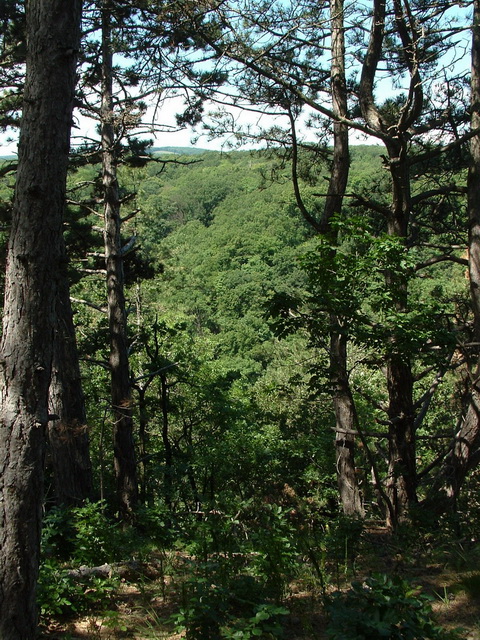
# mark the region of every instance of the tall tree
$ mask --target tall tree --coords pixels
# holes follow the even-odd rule
[[[411,195],[410,167],[407,158],[410,144],[408,130],[415,123],[422,111],[423,103],[423,91],[419,68],[421,58],[418,54],[418,43],[421,37],[420,27],[411,20],[408,27],[404,16],[412,14],[407,0],[405,9],[400,2],[394,1],[394,16],[401,43],[401,53],[410,76],[408,98],[396,122],[387,124],[378,109],[374,95],[374,86],[379,63],[384,53],[384,43],[386,24],[386,0],[374,0],[369,43],[363,63],[359,91],[359,100],[363,118],[371,129],[381,136],[388,153],[392,190],[392,203],[387,215],[387,234],[397,238],[406,239],[412,206]],[[387,487],[389,498],[394,508],[395,520],[404,518],[409,511],[409,504],[416,502],[415,415],[413,404],[413,377],[410,356],[393,345],[387,360],[387,383],[389,398],[388,416],[389,428],[389,463]],[[407,293],[408,284],[405,275],[392,269],[386,273],[386,286],[396,298],[396,312],[403,313],[408,310]],[[391,335],[393,343],[398,342],[398,336]]]
[[[291,156],[293,187],[299,210],[313,231],[329,239],[334,255],[337,232],[331,221],[342,212],[349,174],[349,159],[348,95],[345,68],[345,7],[342,1],[331,0],[328,7],[305,2],[288,4],[273,3],[264,13],[262,22],[258,20],[258,12],[243,4],[239,9],[222,4],[218,8],[224,24],[229,24],[224,42],[212,41],[211,33],[201,31],[222,60],[224,56],[245,66],[246,72],[238,87],[242,95],[248,99],[252,109],[260,109],[261,104],[272,113],[287,113],[290,123],[290,132],[281,135],[278,126],[263,131],[258,136],[286,148],[286,156]],[[341,503],[345,514],[363,516],[363,510],[355,467],[355,435],[358,424],[354,400],[349,381],[347,359],[348,332],[342,318],[332,310],[328,331],[330,336],[329,355],[332,396],[336,425],[335,445],[337,477]],[[297,120],[307,94],[322,95],[322,103],[330,117],[323,133],[333,137],[333,145],[328,188],[319,220],[315,208],[309,206],[302,194],[299,178],[300,154],[306,149],[325,154],[325,134],[320,145],[303,145],[297,135]],[[330,51],[329,67],[324,68],[323,58],[328,47]],[[249,29],[242,31],[239,15],[249,24]]]
[[[89,436],[86,417],[85,400],[82,384],[70,296],[66,259],[60,271],[55,305],[56,323],[54,334],[54,350],[52,364],[52,372],[49,390],[49,406],[51,416],[48,427],[48,443],[54,482],[54,498],[56,503],[62,505],[79,505],[89,498],[93,498],[93,484]]]
[[[156,58],[155,40],[157,33],[155,17],[147,4],[139,3],[127,6],[115,0],[93,0],[86,4],[86,24],[84,71],[80,81],[79,100],[83,115],[96,120],[101,139],[86,138],[76,158],[79,163],[99,163],[101,168],[95,187],[94,201],[103,207],[101,215],[91,209],[91,199],[88,205],[77,203],[80,207],[103,217],[103,255],[100,249],[95,255],[104,259],[104,268],[96,264],[94,269],[106,276],[106,310],[108,318],[108,340],[109,356],[106,365],[110,374],[110,398],[113,427],[113,461],[116,489],[116,500],[119,513],[124,520],[132,520],[138,498],[138,487],[129,352],[128,324],[125,285],[125,262],[127,255],[135,249],[135,234],[125,243],[122,234],[122,224],[133,218],[138,211],[125,212],[125,204],[136,194],[121,192],[118,175],[120,166],[130,161],[138,167],[150,160],[146,149],[150,143],[138,140],[141,130],[154,128],[153,123],[148,126],[142,120],[145,110],[145,95],[154,94],[159,90],[153,79],[149,57]],[[117,54],[124,56],[124,64],[120,67],[114,63]],[[125,61],[132,62],[132,67],[125,66]]]
[[[55,351],[52,380],[50,387],[50,412],[59,418],[50,422],[48,431],[49,449],[47,460],[53,475],[55,501],[59,504],[78,503],[92,494],[92,481],[88,433],[86,429],[84,398],[80,376],[75,334],[69,297],[69,286],[67,270],[62,268],[62,282],[59,287],[59,299],[57,305],[58,326],[55,332]],[[0,97],[0,127],[13,130],[18,128],[21,112],[24,82],[25,46],[25,22],[24,3],[8,0],[0,12],[0,19],[4,22],[0,40],[0,83],[5,88]],[[11,164],[12,172],[16,167],[16,163]]]
[[[339,240],[338,228],[334,223],[335,219],[342,214],[348,181],[350,164],[349,141],[349,127],[346,123],[348,116],[348,95],[345,68],[345,8],[343,0],[331,0],[329,8],[330,16],[330,47],[331,53],[329,90],[332,113],[334,117],[332,124],[333,134],[332,156],[330,162],[330,173],[327,192],[325,196],[320,220],[316,221],[315,214],[309,211],[302,195],[297,174],[298,154],[298,145],[295,130],[295,121],[291,117],[292,174],[297,203],[306,220],[318,234],[326,239],[330,246],[329,260],[334,262]],[[355,444],[359,426],[357,412],[349,378],[348,365],[348,321],[333,309],[330,313],[328,326],[329,338],[328,354],[329,358],[329,374],[332,393],[332,400],[335,417],[335,445],[337,481],[341,506],[346,515],[363,517],[365,513],[360,493],[355,461]],[[312,340],[319,343],[324,337],[316,336]]]
[[[274,3],[264,8],[260,21],[249,3],[220,2],[216,9],[225,28],[220,35],[204,35],[222,64],[229,60],[235,76],[242,79],[236,84],[237,92],[252,105],[266,104],[272,112],[285,110],[286,95],[298,114],[308,109],[308,124],[317,131],[319,139],[333,124],[347,126],[352,130],[375,137],[385,148],[384,164],[390,183],[390,189],[381,194],[350,194],[352,203],[367,212],[379,236],[385,233],[384,255],[377,254],[373,277],[383,277],[383,293],[370,303],[369,313],[375,308],[368,332],[360,319],[367,308],[363,300],[348,319],[357,340],[367,346],[375,342],[375,360],[380,371],[385,363],[385,390],[387,401],[376,405],[375,410],[386,410],[385,433],[376,434],[388,440],[386,490],[376,481],[388,511],[387,519],[392,526],[409,516],[410,509],[417,501],[418,478],[416,433],[424,418],[431,400],[431,391],[421,395],[418,382],[432,373],[431,355],[433,348],[444,349],[438,375],[449,357],[450,346],[437,344],[440,337],[419,328],[419,304],[411,294],[413,274],[425,267],[409,263],[420,249],[418,229],[422,228],[423,240],[428,223],[422,217],[424,211],[441,211],[445,215],[453,195],[462,193],[447,167],[450,152],[465,145],[469,135],[465,130],[465,105],[455,87],[462,87],[462,73],[452,72],[451,57],[459,56],[454,37],[460,32],[449,20],[452,3],[443,2],[430,5],[414,0],[374,0],[366,6],[349,5],[344,32],[348,40],[347,65],[354,73],[349,85],[349,108],[340,112],[337,105],[324,99],[325,91],[335,87],[326,81],[326,71],[319,62],[328,39],[334,45],[333,21],[327,22],[323,15],[311,22],[313,3]],[[378,86],[389,81],[396,83],[394,97],[379,99]],[[258,137],[279,143],[287,138],[276,125],[273,133],[261,131]],[[427,164],[440,157],[445,159],[439,176],[432,178]],[[447,247],[442,255],[430,256],[429,264],[458,259]],[[445,91],[438,92],[438,76],[445,77]],[[306,219],[320,230],[321,224],[308,212]],[[331,367],[332,384],[340,370]],[[325,207],[329,206],[332,193],[327,193]],[[235,106],[240,101],[232,94],[231,103]],[[343,339],[344,330],[336,333]]]
[[[138,498],[136,457],[135,452],[127,309],[124,264],[128,254],[134,253],[136,239],[134,234],[125,242],[122,236],[126,223],[134,218],[138,210],[125,211],[125,203],[133,199],[134,193],[125,194],[119,183],[119,169],[121,165],[130,163],[139,166],[153,159],[147,152],[148,142],[138,139],[142,132],[163,129],[161,124],[144,122],[146,96],[151,96],[159,110],[161,93],[182,82],[178,79],[184,74],[176,65],[176,47],[191,36],[187,33],[177,33],[175,23],[178,7],[156,7],[154,3],[134,3],[128,6],[116,0],[94,0],[87,4],[90,32],[94,35],[86,40],[85,71],[81,80],[81,95],[83,113],[96,120],[100,131],[99,145],[90,139],[89,150],[94,161],[101,159],[101,184],[97,185],[96,199],[103,204],[104,227],[103,231],[110,355],[108,363],[111,383],[111,405],[113,421],[113,454],[118,506],[123,517],[127,519],[132,517]],[[121,65],[115,65],[117,55],[124,59]],[[131,62],[131,67],[126,67],[126,61]]]
[[[55,321],[55,303],[59,269],[64,257],[62,228],[70,134],[80,32],[81,0],[31,0],[27,6],[27,57],[18,167],[12,225],[8,251],[3,335],[0,347],[1,356],[0,515],[0,633],[2,640],[30,640],[35,637],[36,621],[35,590],[38,570],[42,504],[45,431],[48,420],[48,392],[50,379]]]
[[[348,375],[347,347],[348,337],[344,319],[333,313],[330,316],[330,345],[329,349],[330,371],[333,389],[333,402],[336,419],[336,430],[335,434],[337,478],[341,503],[345,514],[363,516],[364,510],[361,500],[355,462],[355,434],[358,430],[358,417]],[[332,110],[335,117],[333,124],[333,157],[328,191],[326,196],[321,225],[322,231],[329,233],[334,244],[338,241],[337,234],[332,227],[331,223],[333,216],[341,214],[348,181],[350,161],[349,152],[349,127],[342,121],[348,118],[348,97],[345,67],[345,32],[344,15],[345,9],[343,0],[331,0],[330,5],[331,31],[331,82]]]
[[[426,200],[441,202],[442,197],[462,192],[454,182],[449,182],[449,171],[436,176],[436,189],[430,190],[417,182],[421,176],[429,174],[425,163],[442,154],[448,167],[448,145],[436,145],[429,149],[429,140],[439,135],[451,137],[457,149],[467,141],[468,135],[463,133],[464,105],[456,103],[449,89],[446,103],[439,108],[432,96],[436,89],[432,85],[436,77],[432,70],[436,67],[441,73],[446,44],[437,34],[449,32],[442,20],[450,7],[448,3],[430,8],[412,0],[394,0],[391,4],[381,0],[374,0],[368,44],[363,60],[358,95],[361,114],[368,127],[383,144],[387,152],[384,161],[389,173],[391,188],[390,202],[385,208],[372,201],[368,204],[384,215],[386,234],[397,247],[397,259],[385,269],[385,292],[390,301],[385,307],[395,320],[386,334],[385,351],[386,366],[388,446],[387,494],[391,508],[387,519],[392,527],[408,517],[412,507],[418,500],[417,440],[416,433],[424,417],[420,407],[425,407],[424,399],[419,400],[415,385],[424,374],[417,374],[423,367],[419,354],[408,345],[414,332],[409,319],[414,316],[415,302],[410,292],[412,287],[412,271],[404,266],[413,247],[422,245],[414,236],[414,228],[422,225],[422,207]],[[376,99],[375,85],[381,75],[379,67],[385,61],[395,74],[402,74],[405,83],[403,95],[380,102]],[[447,80],[453,86],[462,80],[453,76]],[[448,260],[450,256],[444,255],[433,260]]]
[[[471,53],[470,108],[470,126],[472,137],[470,141],[470,159],[467,184],[468,190],[467,204],[468,212],[468,268],[470,291],[473,315],[473,344],[476,360],[473,370],[470,375],[469,403],[458,430],[454,435],[452,442],[439,473],[429,492],[428,502],[436,510],[455,507],[462,487],[468,472],[480,463],[480,358],[477,353],[480,342],[480,132],[480,1],[473,0],[473,8]]]
[[[121,517],[126,520],[132,519],[138,500],[138,486],[132,401],[132,386],[129,357],[129,344],[125,278],[125,259],[135,247],[135,234],[125,243],[122,235],[122,224],[134,218],[138,210],[125,211],[125,203],[135,195],[122,193],[118,176],[120,166],[130,161],[137,166],[144,164],[151,158],[146,151],[149,142],[137,139],[142,130],[156,128],[152,122],[148,126],[143,121],[146,95],[159,96],[161,89],[158,84],[163,75],[152,72],[152,61],[160,56],[163,65],[164,57],[159,50],[158,39],[165,37],[164,28],[157,20],[157,15],[148,4],[138,3],[127,6],[115,0],[95,0],[88,3],[89,32],[94,36],[86,39],[85,72],[82,77],[80,92],[83,114],[96,120],[100,134],[100,141],[88,140],[89,161],[101,161],[101,177],[97,186],[96,201],[103,204],[103,241],[106,281],[107,310],[109,330],[109,359],[111,413],[113,422],[113,457],[117,502]],[[121,67],[114,63],[116,55],[123,55],[124,63]],[[131,67],[125,67],[125,60],[131,62]]]
[[[102,176],[104,205],[106,278],[110,344],[110,353],[109,364],[111,380],[111,397],[114,425],[113,431],[114,447],[114,461],[117,489],[117,497],[119,506],[125,519],[132,517],[138,498],[138,490],[133,430],[132,405],[127,335],[127,318],[124,288],[124,253],[122,249],[121,228],[121,206],[117,173],[118,160],[116,156],[118,148],[115,132],[115,120],[113,97],[113,53],[111,20],[112,16],[112,1],[102,0],[102,75],[101,134],[102,156]]]

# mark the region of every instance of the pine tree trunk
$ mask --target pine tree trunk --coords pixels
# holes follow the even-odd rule
[[[101,116],[102,146],[102,170],[104,195],[105,251],[107,278],[107,296],[110,342],[110,352],[111,398],[114,423],[113,431],[114,451],[114,463],[118,506],[123,520],[130,520],[133,516],[138,499],[136,460],[133,436],[132,402],[127,339],[127,318],[124,291],[124,274],[121,235],[120,199],[117,175],[116,148],[113,103],[113,73],[110,20],[110,2],[105,0],[103,4],[102,45],[102,112]]]
[[[409,354],[403,353],[397,345],[398,337],[393,331],[388,348],[387,363],[387,385],[389,400],[388,412],[389,428],[389,457],[387,482],[386,489],[396,518],[392,521],[389,517],[387,524],[394,528],[401,522],[410,518],[410,506],[417,502],[415,415],[413,400],[413,378]],[[390,216],[387,222],[387,231],[390,236],[406,240],[411,209],[411,193],[409,167],[406,161],[399,163],[398,158],[407,158],[405,143],[395,141],[387,143],[390,162],[390,171],[392,178],[392,203]],[[403,272],[398,273],[394,271],[387,271],[385,278],[386,287],[391,293],[396,313],[402,314],[408,311],[408,282]]]
[[[440,472],[434,483],[427,502],[431,504],[433,509],[439,511],[454,507],[467,474],[480,460],[480,356],[477,356],[477,366],[472,378],[471,400],[461,426],[455,435],[453,443]],[[469,249],[469,272],[470,290],[474,321],[474,338],[476,343],[480,344],[480,134],[471,138],[470,147],[471,158],[468,177]],[[474,0],[473,5],[471,97],[471,130],[480,130],[480,0]]]
[[[53,352],[53,337],[55,322],[55,300],[59,268],[64,256],[62,226],[69,144],[82,4],[79,0],[30,0],[26,6],[27,30],[27,59],[17,178],[10,240],[8,250],[3,331],[0,349],[0,594],[0,639],[5,640],[33,640],[36,636],[36,615],[35,592],[38,571],[43,491],[44,447],[48,415],[48,393]]]
[[[334,389],[334,395],[333,400],[336,419],[336,435],[335,439],[337,480],[342,508],[345,515],[364,517],[365,513],[361,499],[355,464],[355,433],[358,427],[358,421],[354,402],[349,384],[346,366],[347,356],[346,351],[347,337],[338,331],[331,332],[330,345],[330,364],[331,376]]]
[[[56,300],[56,325],[54,337],[54,348],[49,395],[49,410],[52,416],[59,416],[48,423],[48,434],[49,454],[53,471],[55,492],[55,503],[61,505],[80,505],[93,494],[93,485],[88,432],[86,421],[85,401],[82,387],[75,334],[66,270],[62,269]]]
[[[390,356],[387,366],[387,382],[389,398],[388,414],[389,418],[389,445],[388,468],[386,491],[393,508],[393,513],[388,513],[387,524],[392,528],[396,528],[398,524],[409,519],[411,505],[417,503],[416,451],[413,402],[413,381],[410,362],[406,361],[399,355]]]
[[[358,426],[355,406],[349,383],[347,367],[347,346],[348,338],[341,325],[341,319],[332,315],[330,321],[330,349],[329,354],[333,391],[333,403],[336,420],[336,434],[335,441],[337,481],[343,511],[346,515],[364,517],[364,510],[361,500],[355,463],[355,437],[354,432]],[[334,215],[341,212],[348,179],[350,165],[348,131],[348,127],[340,121],[334,121],[333,162],[321,225],[323,232],[332,235],[331,220]],[[347,117],[347,92],[345,71],[344,4],[343,0],[330,0],[330,13],[332,36],[331,88],[333,112],[339,119]]]
[[[387,222],[387,233],[392,237],[406,240],[408,232],[411,204],[410,166],[408,161],[409,139],[408,130],[421,113],[423,101],[422,85],[415,59],[416,46],[408,29],[415,29],[414,24],[406,25],[404,12],[400,3],[394,3],[396,29],[402,46],[401,53],[410,76],[410,98],[407,111],[402,112],[394,126],[387,125],[376,105],[374,91],[376,75],[385,36],[386,0],[374,0],[369,43],[363,62],[359,90],[359,101],[363,117],[369,127],[379,135],[387,148],[392,187],[392,201]],[[415,416],[413,401],[413,379],[409,355],[402,352],[394,329],[387,346],[386,362],[387,370],[389,437],[389,459],[386,492],[389,501],[387,524],[393,528],[401,521],[409,518],[410,505],[416,501]],[[385,287],[391,292],[395,313],[400,314],[408,311],[408,284],[406,275],[393,269],[385,274]]]

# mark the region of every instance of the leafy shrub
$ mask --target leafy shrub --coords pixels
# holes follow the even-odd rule
[[[301,564],[296,533],[288,511],[281,506],[274,504],[257,505],[247,500],[243,502],[234,517],[219,511],[211,511],[200,521],[192,522],[189,529],[188,552],[198,560],[189,561],[188,577],[183,584],[183,601],[181,609],[172,619],[178,631],[185,631],[187,640],[211,640],[221,638],[244,640],[257,637],[276,638],[282,635],[281,616],[288,612],[277,603],[283,596],[292,577],[297,574]]]
[[[120,529],[119,524],[110,520],[106,515],[104,502],[86,502],[83,506],[72,509],[73,542],[74,546],[73,559],[78,563],[93,566],[107,562],[124,559],[126,543],[126,537]]]
[[[231,626],[226,626],[221,629],[221,638],[225,638],[231,640],[249,640],[253,638],[263,637],[268,638],[279,638],[283,636],[283,630],[280,621],[280,616],[288,615],[288,610],[283,607],[270,603],[264,603],[256,606],[254,615],[248,619],[236,619]]]
[[[220,628],[226,617],[228,602],[228,592],[224,587],[215,584],[206,577],[198,576],[189,580],[185,586],[184,605],[173,618],[176,628],[180,631],[185,630],[185,639],[190,640],[210,640],[220,637]]]
[[[37,590],[37,602],[41,616],[55,616],[64,614],[68,611],[77,612],[74,601],[78,595],[77,586],[68,576],[67,572],[60,569],[53,561],[47,561],[41,564]]]
[[[266,601],[265,585],[253,576],[245,574],[233,574],[233,566],[230,558],[219,558],[196,565],[197,574],[190,577],[183,585],[183,605],[178,613],[172,617],[177,631],[184,632],[187,640],[211,640],[223,638],[245,640],[257,637],[274,638],[281,637],[282,631],[280,616],[289,613],[284,608]]]
[[[341,569],[346,574],[348,569],[353,567],[356,559],[359,554],[362,537],[363,528],[363,524],[361,520],[339,514],[336,518],[325,527],[324,544],[328,558],[329,563],[334,564],[337,577]]]
[[[274,504],[265,505],[259,515],[259,526],[251,532],[252,556],[252,571],[264,584],[270,596],[278,599],[282,597],[289,582],[298,570],[299,564],[299,557],[295,542],[297,536],[295,530],[284,509],[280,506]]]
[[[135,549],[136,555],[141,549],[139,544],[142,540],[139,540],[139,534],[143,537],[143,546],[147,548],[150,546],[160,547],[164,549],[174,544],[175,536],[178,536],[178,524],[172,512],[166,507],[162,508],[158,505],[153,508],[146,505],[141,505],[137,510],[135,516],[136,520],[136,524],[134,532],[135,536]]]
[[[37,602],[42,616],[48,617],[85,612],[95,608],[102,608],[106,606],[118,586],[118,581],[110,578],[91,577],[80,582],[71,576],[68,571],[49,559],[41,565],[40,570],[37,593]]]
[[[43,520],[41,536],[41,541],[42,555],[48,559],[54,557],[59,560],[67,560],[73,552],[74,547],[72,538],[73,534],[73,529],[71,525],[71,514],[68,508],[61,507],[53,507],[45,516]]]
[[[92,566],[125,558],[132,546],[133,540],[131,531],[122,531],[117,523],[108,518],[103,502],[87,502],[84,506],[73,508],[54,508],[45,516],[42,531],[42,554],[37,595],[37,601],[42,616],[48,617],[88,611],[105,605],[115,591],[118,581],[114,579],[95,576],[85,577],[79,580],[72,576],[65,566],[67,562],[76,565],[84,564]]]
[[[431,598],[421,592],[421,588],[411,586],[408,582],[397,577],[391,578],[385,575],[378,575],[367,579],[363,584],[357,581],[353,582],[350,590],[345,593],[337,592],[328,600],[326,608],[329,618],[327,633],[329,640],[459,640],[460,636],[453,632],[446,631],[434,623],[430,604]]]
[[[87,501],[83,506],[72,508],[54,508],[45,516],[42,529],[42,553],[44,557],[53,557],[62,561],[72,560],[77,564],[84,564],[90,566],[127,559],[131,551],[138,548],[139,534],[135,529],[122,529],[119,524],[108,516],[105,501],[91,502]]]

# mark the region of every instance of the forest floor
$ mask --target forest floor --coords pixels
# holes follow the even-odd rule
[[[399,575],[432,597],[431,604],[435,621],[446,629],[461,629],[460,637],[465,640],[480,640],[480,547],[453,551],[448,561],[437,558],[433,561],[430,553],[415,556],[399,553],[398,548],[389,544],[388,536],[380,531],[371,531],[366,538],[370,553],[364,553],[348,566],[332,566],[327,591],[348,588],[352,580],[362,581],[373,573]],[[112,640],[129,638],[133,640],[180,640],[185,635],[175,632],[170,618],[178,611],[181,600],[181,580],[168,570],[177,569],[185,560],[184,554],[172,552],[166,567],[164,554],[161,559],[152,555],[151,561],[142,563],[140,575],[123,577],[119,588],[112,597],[108,612],[100,611],[84,616],[73,616],[60,620],[43,621],[41,638],[52,640]],[[323,607],[321,590],[299,581],[292,583],[282,602],[289,612],[283,621],[284,640],[326,640],[326,617]]]

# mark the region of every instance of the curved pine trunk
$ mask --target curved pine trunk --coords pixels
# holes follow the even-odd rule
[[[102,102],[101,125],[102,151],[102,172],[104,199],[104,231],[107,280],[106,284],[110,342],[110,354],[109,363],[111,382],[111,397],[113,418],[114,464],[118,507],[123,520],[132,520],[138,500],[138,490],[136,460],[133,436],[132,399],[127,338],[127,319],[124,289],[124,274],[121,235],[120,197],[117,176],[116,146],[113,104],[113,72],[110,18],[111,4],[109,0],[104,0],[102,8]]]

